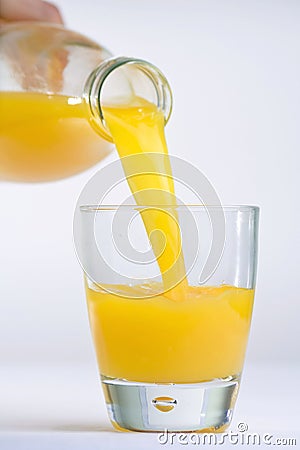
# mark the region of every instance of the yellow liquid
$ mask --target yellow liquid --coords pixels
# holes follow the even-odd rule
[[[5,92],[0,94],[0,180],[32,182],[49,181],[67,177],[85,170],[98,162],[106,156],[110,149],[109,144],[99,137],[90,125],[86,113],[86,109],[79,98],[33,93],[23,93]]]
[[[157,210],[142,211],[142,217],[162,274],[165,293],[149,299],[131,299],[126,297],[140,288],[119,287],[125,296],[109,294],[97,288],[87,288],[87,298],[89,315],[101,373],[107,376],[125,378],[129,380],[155,382],[197,382],[235,374],[241,371],[247,339],[253,300],[253,290],[225,286],[212,288],[188,286],[185,277],[185,269],[181,249],[180,233],[175,209],[171,214]],[[42,181],[69,176],[94,164],[106,154],[107,145],[90,127],[86,110],[80,99],[40,94],[28,94],[7,93],[1,94],[0,165],[0,178],[19,181]],[[169,161],[166,156],[163,171],[170,176],[162,176],[153,153],[168,155],[164,134],[164,116],[155,106],[140,99],[136,99],[128,106],[104,107],[104,115],[120,156],[143,155],[136,163],[123,162],[124,170],[138,205],[174,205],[174,188]],[[130,176],[134,173],[143,173],[150,169],[151,174]],[[157,229],[163,231],[167,242],[163,241]],[[155,291],[155,286],[149,286],[149,292]]]
[[[148,299],[142,298],[138,299],[126,298],[139,292],[145,292],[145,287],[131,287],[119,286],[120,295],[111,294],[96,286],[87,287],[87,300],[92,331],[94,338],[100,370],[102,374],[109,377],[124,378],[131,381],[184,383],[197,382],[238,374],[242,368],[250,321],[254,294],[253,290],[226,286],[212,288],[208,287],[191,287],[186,283],[184,262],[181,253],[181,242],[176,213],[169,215],[156,209],[141,214],[155,254],[160,255],[161,245],[160,239],[151,238],[152,231],[156,229],[162,230],[167,238],[165,250],[157,259],[161,272],[165,293]],[[124,161],[123,166],[130,187],[139,205],[156,204],[165,205],[177,203],[169,197],[175,192],[168,157],[163,170],[169,177],[160,175],[161,167],[156,163],[155,156],[150,157],[151,152],[168,155],[164,134],[164,121],[162,113],[153,105],[136,98],[129,107],[104,108],[104,115],[120,156],[137,155],[146,155],[134,163]],[[155,291],[155,285],[149,285],[149,293]],[[132,172],[144,174],[132,176]],[[182,282],[177,286],[177,281],[183,278]],[[150,175],[145,174],[150,167]],[[155,193],[150,189],[158,189]]]
[[[176,208],[176,202],[172,174],[164,132],[164,115],[155,105],[140,98],[134,98],[129,106],[104,107],[104,116],[120,156],[128,183],[138,205],[160,205],[162,208],[157,207],[141,210],[141,215],[162,275],[165,290],[168,291],[168,296],[179,302],[184,299],[186,282],[184,262],[181,252],[181,237]],[[158,155],[165,155],[164,159],[156,159]],[[123,157],[134,156],[136,158],[127,159]],[[163,208],[173,204],[174,208]]]
[[[101,373],[109,377],[123,378],[133,381],[186,383],[203,381],[238,374],[242,368],[250,322],[254,294],[253,290],[229,286],[213,287],[188,287],[185,300],[181,302],[174,302],[164,295],[160,295],[147,299],[130,299],[122,296],[122,290],[125,295],[130,295],[131,288],[120,286],[120,296],[108,293],[95,287],[86,287],[89,315],[99,365]],[[139,287],[134,288],[139,292]]]

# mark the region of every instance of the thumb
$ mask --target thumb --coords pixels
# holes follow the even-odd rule
[[[3,19],[11,21],[28,20],[44,21],[49,22],[63,24],[63,20],[59,11],[57,7],[51,3],[45,1],[39,0],[1,0],[1,9],[0,13],[1,19]]]

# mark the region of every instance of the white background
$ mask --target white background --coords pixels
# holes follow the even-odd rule
[[[258,280],[253,321],[247,357],[249,362],[292,363],[299,357],[300,328],[299,263],[299,197],[300,103],[300,2],[296,0],[253,0],[249,1],[195,0],[128,0],[92,1],[58,0],[67,26],[85,34],[109,48],[113,53],[141,57],[159,66],[170,81],[174,96],[174,111],[166,130],[170,153],[186,159],[203,171],[215,187],[224,204],[253,204],[261,206],[260,243]],[[81,271],[74,252],[72,237],[72,216],[77,197],[84,185],[100,165],[80,175],[60,182],[35,185],[0,183],[1,206],[0,211],[0,356],[2,365],[41,363],[53,364],[57,363],[94,364],[94,356],[89,333]],[[102,163],[116,158],[115,153]]]

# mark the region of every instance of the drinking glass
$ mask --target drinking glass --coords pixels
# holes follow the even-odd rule
[[[108,412],[114,427],[123,430],[146,431],[192,431],[221,432],[230,424],[239,388],[252,313],[257,262],[258,206],[220,206],[188,205],[170,206],[136,205],[104,206],[82,205],[81,210],[80,258],[85,274],[86,295],[90,322]],[[181,249],[186,277],[174,280],[174,286],[166,288],[143,223],[143,213],[158,210],[176,220],[180,229]]]

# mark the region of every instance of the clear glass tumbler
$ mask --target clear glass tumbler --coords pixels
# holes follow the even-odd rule
[[[85,273],[87,303],[90,321],[107,407],[112,422],[117,429],[141,431],[223,431],[230,423],[239,387],[252,313],[257,261],[257,241],[259,209],[254,206],[207,207],[198,205],[169,207],[163,206],[81,206],[81,260]],[[175,282],[172,290],[166,290],[142,220],[143,212],[159,208],[161,213],[172,214],[179,223],[186,278]],[[205,279],[202,275],[217,236],[212,225],[214,220],[224,220],[224,239],[219,254]]]

